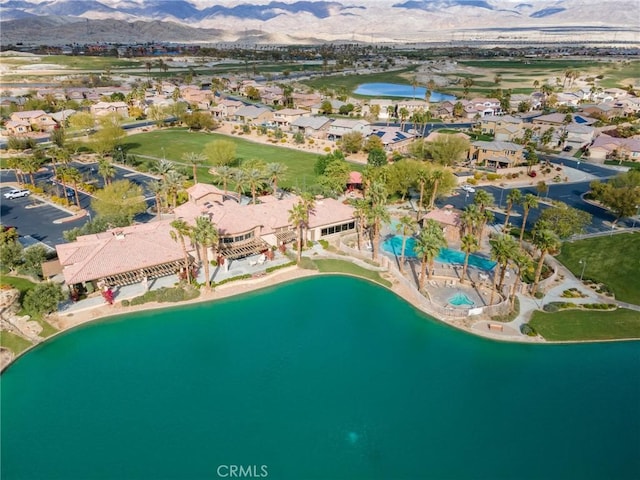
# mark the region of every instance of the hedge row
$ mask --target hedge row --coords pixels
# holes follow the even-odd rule
[[[122,306],[130,306],[139,305],[150,302],[179,302],[189,300],[198,297],[200,293],[197,289],[177,287],[163,287],[156,290],[151,290],[140,296],[129,300],[122,300]]]

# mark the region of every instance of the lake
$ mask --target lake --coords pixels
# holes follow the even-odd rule
[[[232,465],[244,467],[254,475],[278,479],[604,479],[638,478],[640,471],[640,412],[640,342],[565,345],[561,346],[500,343],[472,336],[432,320],[386,289],[356,278],[322,275],[220,301],[125,315],[82,326],[41,345],[16,361],[2,376],[1,442],[2,479],[222,479]]]
[[[358,86],[354,93],[365,96],[382,97],[399,97],[411,99],[424,100],[426,88],[417,86],[415,89],[410,85],[383,83],[366,83]],[[434,91],[433,90],[429,101],[434,103],[446,101],[455,101],[456,97],[452,95],[444,94]]]

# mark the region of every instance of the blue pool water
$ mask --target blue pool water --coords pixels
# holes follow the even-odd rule
[[[370,96],[398,97],[409,98],[424,99],[426,88],[422,87],[416,87],[414,92],[414,89],[411,85],[407,85],[386,83],[366,83],[358,86],[354,93],[361,95]],[[457,100],[455,96],[432,91],[430,101],[435,102],[452,101]]]
[[[464,252],[446,248],[442,248],[435,260],[436,262],[450,264],[463,264],[465,256]],[[397,256],[401,256],[402,242],[402,236],[398,235],[394,235],[386,240],[382,243],[382,249],[386,252],[391,253]],[[468,265],[488,271],[492,270],[497,263],[479,255],[470,254]],[[416,254],[414,250],[416,240],[412,237],[408,237],[405,247],[405,257],[411,257],[415,258]]]
[[[471,306],[475,305],[475,302],[467,297],[464,293],[460,292],[458,292],[448,300],[448,303],[455,306]]]

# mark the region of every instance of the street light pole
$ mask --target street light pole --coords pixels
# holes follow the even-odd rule
[[[586,260],[582,259],[579,262],[579,264],[582,264],[582,269],[580,277],[580,281],[582,282],[584,273],[585,272],[586,264]]]
[[[499,203],[499,207],[502,208],[502,202],[504,190],[505,189],[501,188],[500,198]]]

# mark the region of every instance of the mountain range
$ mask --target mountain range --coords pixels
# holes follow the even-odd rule
[[[247,41],[257,43],[297,43],[304,41],[424,42],[496,37],[521,39],[576,40],[581,36],[613,41],[638,41],[640,28],[637,11],[637,0],[535,0],[527,2],[508,0],[410,0],[398,2],[383,0],[315,1],[308,0],[251,2],[244,0],[218,1],[202,0],[8,0],[0,2],[2,43],[35,42],[65,43],[69,41],[80,42],[168,41],[183,42]]]

